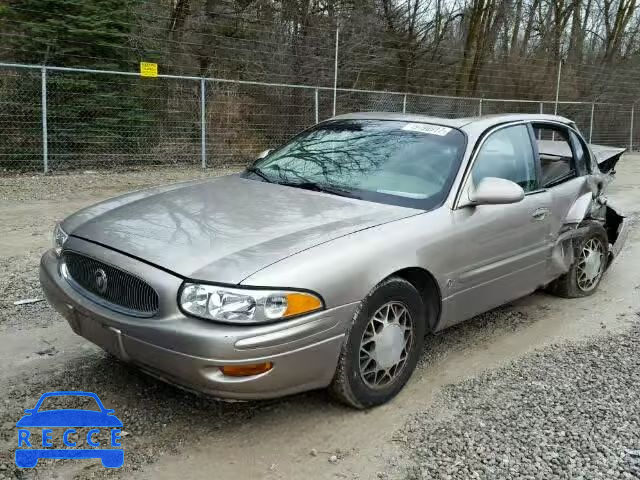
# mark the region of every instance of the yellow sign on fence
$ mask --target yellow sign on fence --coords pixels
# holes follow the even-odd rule
[[[140,77],[152,77],[154,78],[158,76],[158,65],[155,63],[144,62],[140,62]]]

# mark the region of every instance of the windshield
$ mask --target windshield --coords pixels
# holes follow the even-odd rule
[[[265,181],[325,191],[331,193],[385,203],[428,209],[439,205],[445,198],[458,168],[465,146],[465,136],[456,129],[432,124],[377,120],[340,120],[321,124],[297,136],[283,147],[255,163],[248,171]]]

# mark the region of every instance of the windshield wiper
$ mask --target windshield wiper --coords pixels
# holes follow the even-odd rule
[[[350,190],[334,186],[323,184],[317,182],[307,181],[296,182],[290,181],[280,181],[279,184],[303,189],[314,191],[322,192],[352,198],[360,198],[352,192]]]
[[[246,168],[246,171],[254,174],[258,176],[268,183],[273,183],[273,180],[268,177],[262,170],[257,167],[253,166],[251,166]]]

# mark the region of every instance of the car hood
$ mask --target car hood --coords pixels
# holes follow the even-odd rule
[[[256,271],[300,251],[356,231],[417,214],[421,210],[381,204],[243,178],[238,175],[226,176],[144,190],[106,201],[78,212],[65,220],[62,226],[71,235],[107,246],[164,268],[185,277],[224,283],[237,284]]]

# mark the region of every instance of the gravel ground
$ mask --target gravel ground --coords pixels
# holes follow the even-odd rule
[[[64,385],[65,389],[98,392],[104,404],[116,410],[125,427],[126,464],[121,471],[106,471],[95,463],[74,474],[73,478],[79,479],[119,477],[128,478],[165,454],[184,454],[184,445],[219,432],[223,435],[256,417],[263,417],[274,412],[286,412],[301,408],[317,417],[337,411],[349,414],[357,413],[332,402],[324,391],[312,392],[270,401],[229,403],[194,395],[158,381],[89,345],[80,357],[71,358],[45,375],[39,375],[20,381],[15,376],[4,394],[5,409],[0,414],[0,444],[10,445],[15,432],[15,419],[20,417],[21,408],[31,408],[41,393],[50,390],[52,386]],[[527,327],[535,317],[509,305],[478,316],[473,320],[447,330],[444,334],[427,337],[421,364],[433,363],[454,352],[471,348],[502,332],[515,332]],[[42,460],[35,471],[21,471],[7,460],[4,466],[0,447],[0,468],[24,479],[36,479],[43,475],[54,472],[63,461]],[[47,344],[40,348],[56,360],[63,355],[52,341],[52,351],[48,353]],[[342,458],[345,453],[339,449],[321,452],[330,461],[332,455]],[[21,319],[33,315],[32,311],[19,315]]]
[[[81,359],[73,359],[49,374],[8,388],[4,393],[5,410],[0,415],[0,442],[13,443],[15,424],[22,408],[31,408],[41,393],[50,390],[52,385],[65,385],[65,389],[95,392],[100,392],[101,401],[110,408],[116,409],[118,418],[124,423],[122,445],[126,450],[126,465],[117,471],[103,469],[98,462],[88,462],[82,470],[72,476],[77,479],[121,477],[129,478],[148,464],[167,454],[174,454],[182,451],[185,443],[220,430],[226,426],[248,421],[259,413],[265,414],[272,408],[286,408],[284,402],[228,403],[194,395],[158,381],[100,351],[91,348]],[[61,465],[74,463],[70,461],[40,460],[37,470],[20,470],[7,458],[3,460],[0,448],[0,480],[3,470],[19,479],[48,478]]]
[[[395,437],[412,461],[394,474],[400,478],[449,479],[499,479],[516,478],[539,479],[619,479],[640,478],[640,355],[637,344],[640,333],[640,321],[628,331],[576,344],[557,345],[532,354],[503,368],[486,373],[478,377],[444,389],[437,404],[427,411],[414,415]]]
[[[22,330],[26,328],[43,327],[62,320],[44,299],[44,295],[39,283],[37,266],[39,261],[40,251],[16,257],[0,258],[0,271],[5,272],[0,278],[0,332],[10,329]],[[13,302],[27,299],[37,299],[37,302],[16,306]]]
[[[94,195],[97,188],[102,192],[117,191],[131,191],[145,187],[220,175],[237,171],[241,168],[233,166],[226,168],[212,168],[205,170],[198,168],[184,167],[180,168],[172,167],[160,167],[151,169],[131,170],[119,172],[90,170],[76,173],[46,175],[24,175],[0,176],[0,201],[35,201],[42,200],[63,199],[85,193]]]

